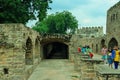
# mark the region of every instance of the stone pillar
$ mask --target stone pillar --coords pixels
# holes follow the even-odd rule
[[[69,60],[72,62],[74,62],[74,54],[72,53],[73,54],[69,54]]]
[[[74,70],[76,71],[80,71],[80,67],[81,65],[80,62],[81,64],[80,56],[78,52],[75,52],[74,55]]]

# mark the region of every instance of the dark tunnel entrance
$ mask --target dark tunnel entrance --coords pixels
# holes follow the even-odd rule
[[[51,42],[53,43],[49,43],[43,46],[43,55],[44,59],[68,59],[68,46],[65,44],[58,42]]]

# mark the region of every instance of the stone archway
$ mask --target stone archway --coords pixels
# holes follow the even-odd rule
[[[105,44],[105,40],[103,38],[101,41],[101,49]]]
[[[49,43],[43,46],[43,53],[44,59],[68,59],[69,54],[68,53],[68,45],[58,42],[53,42]]]
[[[118,41],[114,38],[113,38],[109,41],[108,46],[108,48],[113,48],[114,46],[118,46]]]
[[[29,36],[28,39],[26,41],[26,48],[25,61],[26,65],[32,65],[33,63],[33,54],[32,47],[33,49],[32,43],[32,41]]]

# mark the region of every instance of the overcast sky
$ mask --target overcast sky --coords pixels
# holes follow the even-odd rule
[[[52,0],[53,2],[54,3],[50,4],[50,6],[52,9],[53,10],[48,10],[48,14],[56,13],[57,12],[61,12],[65,10],[66,10],[72,13],[73,15],[74,16],[75,16],[78,21],[79,27],[89,27],[94,26],[92,27],[97,26],[102,26],[104,27],[104,31],[105,31],[106,23],[106,18],[107,10],[112,6],[120,0]],[[30,21],[30,24],[27,25],[30,26],[34,25],[34,22],[31,23]]]

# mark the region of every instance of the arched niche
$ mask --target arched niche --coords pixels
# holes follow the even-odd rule
[[[96,53],[98,53],[98,44],[96,44]]]
[[[105,40],[103,38],[101,41],[101,49],[105,44]]]
[[[92,50],[94,48],[94,44],[92,42]]]
[[[33,63],[33,51],[32,47],[33,49],[32,41],[29,36],[26,41],[26,47],[25,60],[26,65],[32,65]]]
[[[118,42],[115,38],[111,38],[108,44],[108,48],[113,48],[114,46],[118,46]]]

